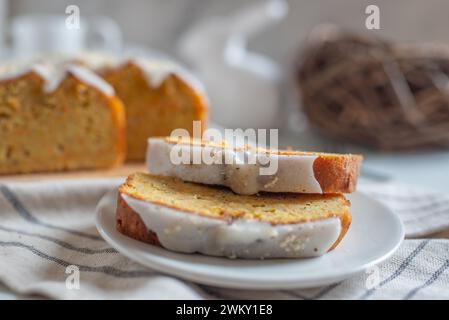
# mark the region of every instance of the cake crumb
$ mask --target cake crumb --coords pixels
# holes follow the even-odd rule
[[[286,252],[298,252],[304,250],[306,243],[309,242],[310,238],[309,237],[303,238],[297,235],[293,234],[290,234],[284,238],[279,244],[282,249]]]
[[[181,232],[181,226],[179,225],[175,225],[177,226],[168,227],[163,229],[164,234],[168,235],[179,232],[180,230]]]
[[[264,188],[267,189],[272,188],[277,182],[279,180],[278,177],[275,177],[273,180],[264,185]]]

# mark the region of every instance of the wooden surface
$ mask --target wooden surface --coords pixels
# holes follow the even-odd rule
[[[54,173],[38,173],[28,174],[14,175],[0,176],[0,182],[15,181],[35,181],[50,180],[65,179],[88,178],[114,177],[127,176],[132,173],[139,171],[145,171],[145,165],[142,161],[142,163],[128,163],[124,165],[117,167],[109,169],[95,170],[75,171]]]
[[[423,237],[426,238],[445,238],[449,239],[449,229],[445,229],[447,230],[444,230],[440,232],[433,234],[429,236]]]

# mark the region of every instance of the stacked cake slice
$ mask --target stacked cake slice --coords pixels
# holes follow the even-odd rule
[[[198,252],[209,255],[244,258],[294,258],[319,256],[336,247],[344,237],[351,223],[350,202],[341,194],[355,191],[356,184],[362,157],[357,155],[340,155],[334,154],[271,150],[247,147],[234,149],[223,143],[216,144],[197,140],[176,140],[168,138],[150,138],[148,143],[147,162],[150,174],[138,173],[131,175],[119,189],[117,213],[117,229],[124,234],[136,239],[171,250],[190,253]],[[276,170],[268,174],[262,174],[263,170],[270,171],[270,166]],[[254,158],[255,162],[245,161]]]

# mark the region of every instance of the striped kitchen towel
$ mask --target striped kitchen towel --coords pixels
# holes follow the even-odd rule
[[[282,291],[252,291],[223,289],[195,284],[162,274],[134,263],[109,246],[97,233],[94,223],[94,209],[102,195],[118,186],[122,179],[91,179],[25,183],[26,182],[0,183],[0,282],[16,295],[64,299],[164,299],[251,298],[274,299],[278,298],[297,299],[412,299],[420,298],[433,299],[449,299],[449,240],[428,240],[424,239],[406,240],[396,253],[386,262],[355,277],[337,284],[320,288]],[[389,183],[381,186],[362,185],[361,189],[391,206],[403,218],[408,236],[422,236],[439,231],[448,226],[449,218],[449,198],[444,195],[412,189],[408,187]],[[72,277],[73,265],[80,271],[79,285]]]

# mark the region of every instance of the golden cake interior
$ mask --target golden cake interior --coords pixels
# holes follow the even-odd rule
[[[29,72],[20,77],[0,81],[0,174],[11,173],[22,173],[38,171],[51,171],[75,169],[108,167],[122,162],[125,150],[124,131],[124,111],[121,102],[116,98],[107,96],[97,89],[87,85],[70,74],[62,81],[56,90],[50,93],[45,93],[43,89],[44,81],[39,75],[33,72]]]
[[[159,87],[151,87],[148,83],[142,70],[132,61],[115,68],[105,68],[99,72],[104,79],[113,86],[118,96],[123,102],[126,110],[127,128],[127,160],[144,160],[148,137],[155,136],[169,136],[173,130],[179,128],[185,128],[191,135],[193,130],[193,121],[202,120],[202,128],[204,129],[207,110],[207,104],[203,96],[175,74],[169,75]]]
[[[143,173],[137,173],[128,177],[127,181],[120,188],[120,192],[139,199],[208,217],[229,220],[239,218],[262,221],[272,224],[290,224],[318,220],[333,217],[341,218],[343,228],[347,228],[351,220],[349,209],[350,202],[341,194],[329,194],[325,195],[284,193],[266,193],[251,196],[237,195],[226,188],[208,186],[182,181],[176,178],[159,176]]]

